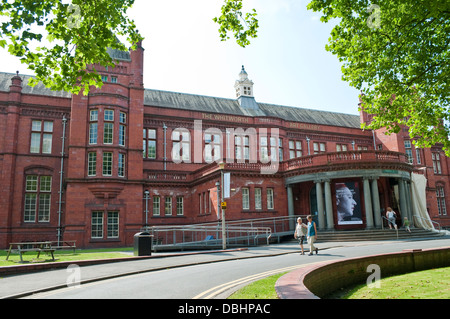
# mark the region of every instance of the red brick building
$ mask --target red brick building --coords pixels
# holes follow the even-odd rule
[[[315,214],[320,228],[329,230],[381,228],[387,205],[412,221],[418,207],[414,200],[420,197],[413,191],[414,176],[426,176],[426,207],[432,219],[444,226],[449,226],[446,195],[450,193],[449,161],[438,144],[430,149],[415,149],[406,131],[386,137],[381,130],[374,132],[360,130],[360,122],[371,120],[366,113],[359,116],[260,103],[255,101],[252,82],[243,68],[235,84],[236,100],[145,89],[143,81],[143,48],[139,46],[134,52],[109,52],[117,61],[116,67],[107,69],[97,66],[105,83],[102,89],[94,89],[86,96],[51,91],[40,85],[32,88],[27,85],[28,76],[0,73],[0,172],[1,176],[0,219],[0,247],[5,248],[11,241],[57,240],[58,236],[66,240],[77,240],[78,247],[132,246],[133,235],[145,225],[171,225],[213,222],[219,220],[217,186],[222,177],[218,162],[224,162],[223,172],[230,173],[230,194],[227,200],[227,220],[296,215]],[[344,204],[344,196],[349,198],[350,211]]]

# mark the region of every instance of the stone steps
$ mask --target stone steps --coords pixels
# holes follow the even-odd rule
[[[420,229],[412,229],[410,233],[406,232],[403,228],[398,230],[398,236],[395,230],[386,229],[382,230],[365,230],[343,231],[319,231],[318,242],[349,241],[370,241],[385,240],[408,239],[415,239],[434,238],[439,237],[444,235],[441,233]]]

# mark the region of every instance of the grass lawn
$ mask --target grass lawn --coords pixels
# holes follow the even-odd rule
[[[84,260],[104,259],[113,258],[122,258],[131,257],[131,255],[122,252],[133,251],[133,248],[109,248],[107,249],[89,249],[83,250],[77,249],[74,254],[72,250],[58,250],[54,252],[55,262],[75,261]],[[7,251],[3,250],[0,250],[0,267],[24,264],[29,263],[35,263],[52,262],[51,254],[42,253],[37,261],[37,252],[28,252],[23,255],[24,263],[20,263],[20,258],[19,254],[11,254],[8,260],[6,260]]]
[[[286,273],[286,272],[268,277],[252,283],[246,286],[235,292],[235,293],[228,297],[228,299],[278,299],[275,289],[275,284],[278,279]]]
[[[450,267],[446,267],[411,273],[381,279],[381,284],[380,288],[370,288],[364,284],[340,291],[338,294],[334,294],[331,298],[350,299],[450,299]]]
[[[327,297],[330,299],[450,299],[450,267],[447,267],[417,272],[381,279],[381,288],[369,288],[364,284],[341,290]],[[255,282],[244,287],[232,294],[228,299],[278,299],[274,286],[277,280],[286,273],[281,273]]]

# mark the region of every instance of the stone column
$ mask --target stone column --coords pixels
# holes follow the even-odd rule
[[[382,222],[380,205],[379,194],[378,185],[378,181],[377,183],[378,178],[374,178],[372,181],[372,198],[373,210],[375,225],[375,227],[382,227]]]
[[[406,189],[405,180],[402,178],[400,178],[399,181],[399,188],[400,206],[400,214],[402,217],[407,216],[407,204]]]
[[[334,228],[333,212],[332,197],[331,191],[330,182],[331,181],[327,180],[325,182],[325,207],[326,213],[327,229],[329,230],[333,230]]]
[[[372,197],[370,187],[369,180],[368,176],[363,178],[364,188],[364,201],[365,205],[366,223],[366,228],[373,228],[374,224],[373,220],[372,201]]]
[[[326,226],[325,221],[323,195],[323,191],[322,182],[320,181],[315,181],[316,187],[317,210],[318,214],[318,219],[319,229],[325,229]]]
[[[293,186],[289,185],[287,187],[288,206],[288,214],[290,218],[289,219],[289,225],[290,229],[295,229],[295,224],[296,222],[294,217],[293,216],[295,215],[294,208],[294,201],[292,187]]]

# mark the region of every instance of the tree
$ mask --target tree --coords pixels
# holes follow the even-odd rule
[[[366,112],[374,115],[371,123],[362,127],[368,129],[378,129],[386,126],[388,133],[398,133],[403,125],[408,126],[410,136],[418,147],[429,147],[441,142],[447,155],[450,155],[449,128],[450,115],[449,111],[450,73],[450,2],[446,0],[379,0],[375,2],[367,0],[312,0],[308,5],[308,9],[322,13],[321,21],[326,22],[336,19],[338,23],[332,31],[326,49],[336,55],[342,63],[343,80],[361,91],[361,108]]]
[[[20,58],[21,62],[27,65],[36,75],[28,84],[34,86],[40,81],[47,87],[56,91],[61,90],[77,94],[83,89],[83,94],[88,95],[90,86],[102,87],[101,77],[95,69],[87,71],[87,66],[97,64],[107,67],[114,67],[114,62],[108,53],[107,48],[125,51],[130,50],[116,37],[125,36],[132,49],[136,49],[136,44],[143,39],[136,28],[134,21],[126,17],[126,12],[133,4],[135,0],[94,0],[90,1],[72,0],[71,4],[63,3],[58,0],[12,0],[0,2],[1,27],[0,32],[0,46],[8,49],[9,53]],[[244,47],[249,44],[249,37],[255,37],[258,24],[255,11],[244,16],[242,12],[242,0],[224,0],[221,16],[215,20],[220,26],[220,34],[223,40],[228,39],[227,32],[234,32],[237,43]],[[49,46],[35,46],[36,42],[40,43],[44,38],[43,33],[50,44]],[[244,25],[248,26],[246,31]]]
[[[259,25],[258,23],[256,10],[253,8],[251,13],[245,13],[245,18],[242,11],[243,5],[242,0],[226,0],[222,8],[222,15],[212,20],[220,25],[219,32],[222,41],[226,41],[230,38],[228,34],[229,32],[233,33],[237,43],[241,46],[245,47],[250,44],[249,38],[254,38],[257,36],[257,32]]]
[[[89,1],[73,0],[71,4],[64,4],[60,1],[54,0],[22,0],[20,1],[1,1],[0,6],[0,15],[4,17],[1,25],[0,46],[8,49],[9,53],[20,58],[21,62],[27,65],[35,74],[35,78],[31,80],[30,85],[35,85],[40,81],[51,90],[62,90],[76,94],[83,88],[86,95],[91,85],[102,87],[101,77],[94,68],[93,72],[87,71],[87,66],[93,64],[100,64],[104,66],[114,66],[114,62],[107,52],[107,47],[124,51],[128,50],[123,43],[117,40],[117,36],[126,36],[128,41],[134,47],[142,38],[136,29],[134,22],[125,16],[127,9],[133,4],[134,0],[99,0]],[[42,46],[33,47],[35,42],[41,42],[44,33],[50,43],[50,47]]]

